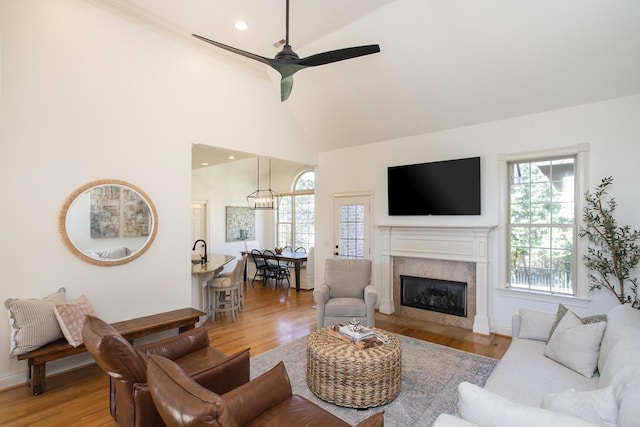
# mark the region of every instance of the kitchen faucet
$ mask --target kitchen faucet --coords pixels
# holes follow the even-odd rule
[[[195,250],[198,242],[202,242],[202,246],[204,249],[204,254],[205,255],[201,256],[201,264],[203,264],[207,263],[207,245],[204,239],[199,239],[195,241],[193,246],[192,251]]]

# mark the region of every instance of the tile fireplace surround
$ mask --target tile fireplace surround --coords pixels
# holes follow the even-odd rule
[[[394,271],[394,268],[410,268],[409,272],[438,270],[442,271],[448,268],[461,269],[452,273],[453,278],[466,275],[465,281],[471,286],[475,285],[475,292],[468,292],[469,321],[466,323],[449,323],[454,325],[470,328],[475,332],[482,334],[490,334],[488,312],[488,255],[489,235],[494,226],[462,227],[429,227],[377,226],[381,236],[381,293],[379,301],[379,311],[385,314],[402,313],[404,307],[400,307],[397,291],[394,296],[394,282],[398,283],[400,274],[407,274],[407,271]],[[469,265],[464,263],[472,263],[475,267],[475,274],[465,274],[464,270],[469,270]],[[446,321],[436,317],[433,321],[450,324]],[[429,314],[425,314],[425,320],[432,320]],[[440,279],[448,279],[448,277],[436,277]],[[433,260],[445,262],[430,262]],[[425,261],[421,267],[421,260]]]

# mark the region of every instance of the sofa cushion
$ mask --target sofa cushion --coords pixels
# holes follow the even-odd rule
[[[512,343],[486,382],[484,388],[507,398],[514,402],[539,407],[543,396],[548,393],[560,392],[575,388],[579,390],[591,390],[599,388],[597,373],[593,378],[588,378],[544,356],[545,342],[525,339],[520,339],[516,337],[512,338]]]
[[[520,328],[518,333],[518,337],[524,339],[529,339],[543,341],[547,342],[551,334],[551,329],[554,325],[556,321],[556,314],[522,308],[519,310],[520,322]]]
[[[568,310],[558,324],[545,349],[544,354],[553,360],[583,375],[588,378],[592,377],[596,369],[598,360],[600,345],[604,332],[606,326],[606,322],[602,322],[587,324],[583,324],[580,318]]]
[[[84,324],[85,318],[87,314],[95,316],[96,314],[87,298],[83,294],[72,302],[61,304],[56,304],[54,308],[55,316],[67,342],[75,348],[83,343],[82,336],[82,329]]]
[[[618,403],[612,387],[606,387],[601,389],[589,391],[581,392],[572,389],[564,392],[547,394],[543,398],[541,407],[546,409],[571,415],[582,418],[586,420],[607,427],[616,427],[618,415]]]
[[[608,355],[612,348],[619,340],[627,338],[635,337],[640,339],[640,311],[631,307],[629,304],[614,306],[607,314],[607,327],[602,341],[599,360],[598,361],[598,369],[602,372],[606,363]]]
[[[576,417],[540,408],[513,403],[507,399],[492,393],[468,382],[463,382],[458,387],[459,400],[458,405],[458,411],[461,417],[482,427],[537,427],[541,426],[550,427],[556,426],[593,427],[598,425]]]
[[[610,351],[607,357],[607,361],[603,368],[600,378],[600,387],[612,386],[619,404],[618,421],[618,426],[637,426],[640,419],[640,378],[640,339],[632,334],[628,338],[620,339]]]
[[[455,416],[445,413],[441,413],[436,419],[432,425],[432,427],[473,427],[478,425],[471,422]]]
[[[63,335],[55,316],[54,306],[65,302],[65,288],[63,287],[56,292],[42,299],[7,299],[4,304],[8,312],[11,330],[10,356],[14,357],[27,353],[53,341],[60,339]]]

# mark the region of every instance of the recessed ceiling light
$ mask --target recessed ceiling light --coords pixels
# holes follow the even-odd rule
[[[247,23],[241,20],[237,20],[239,21],[236,21],[235,26],[236,29],[242,31],[246,30],[248,27]]]
[[[228,157],[229,160],[234,160],[235,158],[235,156],[231,155],[229,156]]]
[[[202,161],[201,166],[207,166],[210,164],[207,162],[203,162]]]

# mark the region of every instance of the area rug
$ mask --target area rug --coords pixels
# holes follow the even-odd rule
[[[306,377],[306,359],[307,337],[302,338],[251,358],[251,378],[258,376],[274,366],[280,361],[284,362],[291,381],[293,392],[306,398],[353,425],[381,410],[385,410],[385,427],[430,426],[440,413],[457,414],[457,387],[460,382],[466,381],[482,386],[496,365],[497,360],[396,334],[401,343],[402,349],[402,373],[401,390],[399,396],[389,404],[365,410],[345,408],[328,403],[316,397],[307,386]]]

